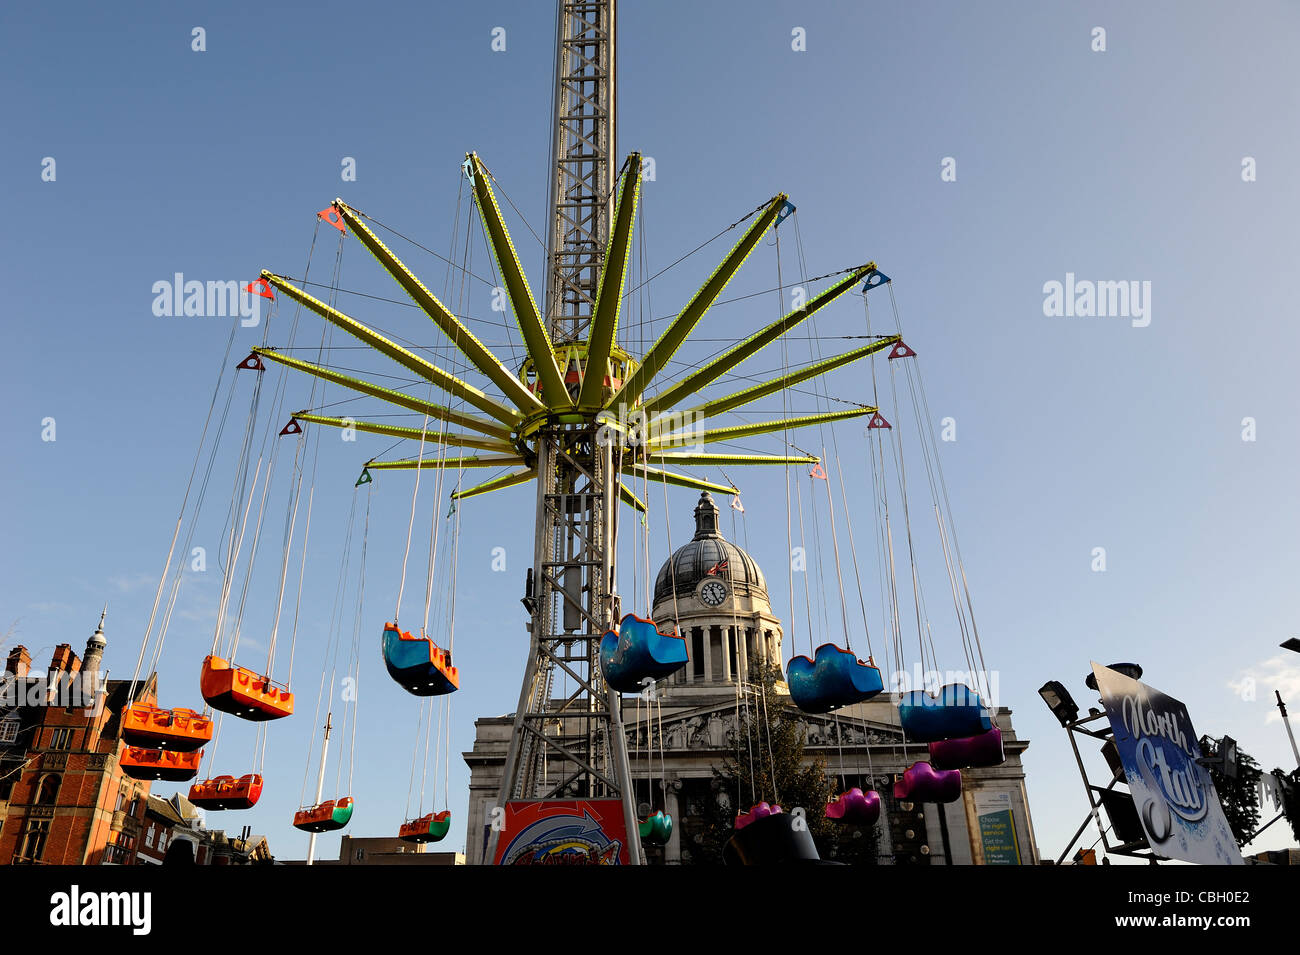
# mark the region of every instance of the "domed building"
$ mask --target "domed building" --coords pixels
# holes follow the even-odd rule
[[[723,537],[719,529],[720,508],[706,491],[694,506],[694,535],[664,562],[655,580],[651,616],[661,631],[677,630],[686,640],[688,664],[654,688],[653,706],[638,695],[622,696],[622,714],[640,816],[662,809],[674,819],[673,835],[666,846],[646,849],[651,864],[695,863],[706,812],[713,801],[729,812],[750,808],[720,786],[713,771],[737,753],[736,730],[742,721],[742,708],[755,699],[757,675],[749,672],[751,658],[786,670],[781,621],[773,612],[763,571],[748,553]],[[877,850],[879,864],[1038,864],[1020,756],[1029,744],[1016,738],[1009,708],[993,708],[992,714],[1003,735],[1007,761],[996,767],[964,771],[962,800],[947,805],[900,802],[893,798],[893,779],[914,762],[928,758],[928,745],[904,741],[898,721],[897,695],[886,692],[866,702],[818,715],[800,713],[791,701],[786,705],[804,726],[806,759],[823,759],[838,788],[875,789],[883,797]],[[488,840],[488,821],[496,802],[513,720],[505,715],[477,719],[474,748],[463,755],[471,772],[466,853],[468,864],[480,863]],[[789,699],[784,683],[776,684],[777,695]]]
[[[722,537],[719,531],[719,509],[708,491],[703,493],[695,509],[695,534],[689,542],[677,549],[659,570],[653,593],[652,617],[664,631],[675,630],[686,638],[690,663],[671,677],[664,693],[680,699],[701,695],[715,695],[723,685],[731,695],[737,677],[747,680],[747,663],[752,652],[762,661],[781,666],[782,625],[772,612],[764,576],[751,555]]]

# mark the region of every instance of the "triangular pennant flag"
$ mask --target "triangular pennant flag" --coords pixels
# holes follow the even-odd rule
[[[895,345],[888,356],[888,360],[892,360],[899,358],[916,357],[916,352],[900,340]]]
[[[318,212],[318,218],[322,219],[339,230],[346,235],[346,229],[344,223],[340,214],[335,207],[331,206]]]
[[[364,484],[371,483],[373,479],[367,468],[363,468],[363,471],[353,487],[358,487]]]
[[[730,501],[730,507],[734,510],[744,514],[744,507],[741,501],[739,494],[735,494]]]
[[[274,300],[273,290],[265,278],[259,278],[245,286],[245,292],[254,293],[262,297]]]
[[[892,429],[891,424],[877,411],[870,420],[867,426],[868,429]]]
[[[890,282],[891,280],[888,276],[878,270],[872,270],[867,276],[861,291],[864,293],[870,289]]]
[[[303,429],[295,418],[291,418],[289,422],[279,433],[280,436],[284,436],[298,434],[302,433]]]
[[[796,211],[796,206],[787,199],[783,201],[782,205],[778,211],[776,219],[773,227],[777,229],[782,222]]]
[[[446,517],[450,517],[456,513],[457,509],[457,502],[454,500],[452,500],[448,511]]]
[[[265,367],[260,358],[256,353],[249,353],[251,354],[236,366],[239,369],[248,370],[265,371]]]
[[[827,480],[827,474],[823,466],[819,463],[818,463],[813,465],[813,466],[809,473],[811,478],[818,479]]]

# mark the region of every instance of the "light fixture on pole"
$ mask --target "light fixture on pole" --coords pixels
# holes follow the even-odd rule
[[[1280,695],[1279,691],[1275,689],[1275,697],[1288,737],[1298,767],[1300,767],[1300,748],[1297,748],[1297,743],[1290,724],[1286,706]],[[1280,644],[1281,648],[1300,653],[1300,638],[1292,637]]]
[[[1059,681],[1049,681],[1042,686],[1038,692],[1054,715],[1055,715],[1063,728],[1078,719],[1079,709],[1069,692]]]

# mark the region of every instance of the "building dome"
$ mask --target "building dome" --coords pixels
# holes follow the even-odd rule
[[[695,510],[696,531],[692,540],[676,550],[659,570],[654,589],[653,604],[656,608],[664,601],[671,600],[674,594],[679,598],[694,596],[698,584],[707,576],[717,576],[728,581],[736,596],[759,597],[767,602],[766,583],[761,571],[752,557],[743,550],[722,537],[718,530],[719,509],[708,491],[702,493]]]

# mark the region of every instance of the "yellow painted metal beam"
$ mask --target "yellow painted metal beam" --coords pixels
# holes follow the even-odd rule
[[[667,413],[652,421],[650,429],[652,437],[657,437],[661,421],[668,427],[679,427],[682,420],[718,415],[846,365],[889,347],[901,339],[899,335],[885,337],[870,344],[840,355],[813,364],[802,369],[729,395],[718,398],[678,413]]]
[[[872,262],[857,268],[798,308],[752,335],[679,382],[660,392],[653,398],[643,403],[643,409],[647,415],[671,408],[687,397],[699,391],[788,332],[851,289],[868,274],[876,269],[876,263]]]
[[[386,461],[371,461],[366,464],[366,468],[373,470],[397,469],[451,469],[521,465],[526,463],[521,455],[472,455],[467,456],[439,458],[435,457],[419,459],[406,459]]]
[[[451,497],[456,500],[472,497],[528,482],[536,477],[537,473],[535,468],[524,468],[524,469],[501,476],[462,491],[453,492]]]
[[[611,399],[606,407],[617,410],[621,408],[629,412],[644,393],[646,388],[672,357],[732,278],[772,224],[787,198],[783,193],[768,202],[732,249],[643,358],[640,366]]]
[[[337,372],[331,369],[285,355],[268,348],[254,348],[253,352],[264,358],[360,393],[381,399],[391,404],[429,415],[431,419],[444,421],[507,440],[511,435],[511,431],[492,421],[452,410],[446,407],[417,399],[403,393]]]
[[[474,179],[473,189],[477,207],[523,339],[536,371],[542,391],[542,399],[547,407],[557,410],[570,409],[573,404],[564,382],[564,376],[556,361],[550,336],[542,320],[535,300],[490,184],[490,175],[476,153],[467,154]]]
[[[652,453],[648,456],[650,460],[657,463],[690,466],[736,465],[776,465],[817,464],[820,459],[812,456],[748,455],[741,454],[669,452]]]
[[[319,415],[304,411],[292,415],[298,421],[340,428],[351,428],[358,431],[414,440],[423,440],[427,443],[471,448],[509,453],[516,449],[507,441],[458,433],[423,430],[419,428],[392,425]]]
[[[469,362],[490,380],[518,408],[526,414],[543,409],[542,402],[448,309],[438,300],[408,268],[375,234],[361,218],[358,212],[338,199],[332,204],[345,221],[351,232],[375,257],[414,301],[444,333]]]
[[[263,269],[262,278],[293,300],[315,312],[326,320],[450,394],[465,401],[504,423],[512,425],[523,418],[520,413],[488,396],[477,388],[438,367],[358,321],[332,307],[292,284],[282,277]]]
[[[737,440],[757,435],[829,423],[874,413],[878,410],[872,406],[828,413],[799,416],[722,428],[680,432],[656,437],[647,442],[647,450],[652,455],[667,449],[723,441]]]
[[[619,486],[620,497],[625,503],[632,507],[637,511],[643,513],[647,511],[646,504],[642,501],[621,482]]]
[[[698,490],[716,491],[729,494],[735,492],[731,486],[725,485],[667,471],[641,463],[637,463],[623,468],[622,473],[635,476],[646,475],[650,481],[661,482],[676,486]]]
[[[624,172],[624,180],[617,200],[591,322],[583,382],[577,402],[579,409],[598,410],[603,404],[603,385],[606,375],[611,348],[616,340],[618,321],[634,228],[641,177],[641,154],[633,152],[630,156]]]

